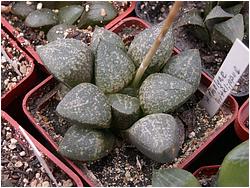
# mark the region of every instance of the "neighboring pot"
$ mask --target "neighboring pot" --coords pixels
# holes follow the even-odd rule
[[[14,87],[14,88],[8,91],[1,96],[2,109],[5,109],[10,103],[30,89],[34,85],[36,80],[37,80],[37,75],[34,70],[35,64],[34,65],[34,60],[24,52],[12,38],[6,33],[2,30],[1,31],[1,39],[6,38],[7,41],[10,46],[20,52],[28,63],[29,65],[29,71],[25,77],[20,80],[19,81]],[[13,55],[6,50],[7,55],[12,59]]]
[[[246,125],[246,122],[248,125],[249,117],[249,99],[247,99],[240,108],[236,119],[234,125],[235,130],[238,137],[243,141],[248,140],[249,138],[249,129]]]
[[[32,141],[39,151],[47,157],[57,166],[73,180],[78,187],[83,187],[83,184],[80,178],[70,169],[61,161],[54,155],[41,144],[33,137],[27,132],[26,133]],[[6,120],[14,129],[22,134],[22,133],[20,130],[21,125],[20,125],[6,113],[7,112],[2,111],[2,118]],[[18,143],[22,145],[22,143],[20,142]]]
[[[207,182],[203,182],[203,179],[207,179],[211,181],[210,183],[213,183],[213,180],[212,176],[216,176],[217,173],[220,167],[220,165],[212,165],[210,166],[205,166],[201,167],[194,172],[193,174],[198,180],[202,185],[208,186]]]

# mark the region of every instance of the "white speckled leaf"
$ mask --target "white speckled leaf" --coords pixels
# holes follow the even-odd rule
[[[89,7],[87,12],[85,7],[85,10],[80,18],[80,20],[78,26],[80,28],[84,28],[84,27],[97,25],[101,26],[107,23],[112,20],[117,16],[117,12],[111,2],[101,1],[88,1],[87,4]]]
[[[175,77],[183,80],[194,86],[197,89],[199,85],[201,76],[201,61],[200,54],[198,49],[190,49],[182,52],[170,58],[170,59],[164,67],[162,71],[164,73],[166,73]]]
[[[58,23],[58,19],[56,14],[51,10],[46,8],[42,8],[44,9],[34,11],[29,14],[28,15],[25,20],[25,25],[28,25],[26,26],[37,28],[37,27],[50,26],[56,25]]]
[[[55,41],[53,40],[61,39],[65,38],[64,33],[68,30],[72,30],[76,29],[76,27],[72,25],[62,24],[58,24],[60,25],[56,25],[51,28],[48,32],[46,36],[47,36],[47,40],[50,42]]]
[[[88,128],[109,128],[111,121],[111,108],[106,97],[99,88],[92,84],[88,83],[82,83],[73,88],[60,102],[55,110],[63,117],[74,123],[81,124],[81,126]]]
[[[93,52],[96,52],[98,46],[101,40],[105,40],[112,44],[117,46],[125,50],[125,46],[122,40],[117,34],[106,29],[105,28],[96,26],[94,31],[93,34],[91,41],[91,47]]]
[[[115,128],[122,129],[126,129],[128,128],[139,119],[141,112],[139,99],[135,97],[133,97],[123,94],[112,94],[108,95],[109,102],[112,108],[112,123],[114,127]]]
[[[26,18],[30,12],[31,12],[36,10],[36,6],[34,2],[31,3],[33,4],[28,4],[24,1],[19,1],[21,2],[15,2],[15,3],[11,8],[11,10],[13,14],[18,16],[22,18]]]
[[[160,23],[150,28],[146,29],[135,36],[134,40],[131,43],[128,50],[128,54],[132,59],[136,66],[137,67],[139,67],[142,61],[151,47],[153,43],[159,34],[161,29],[162,23]],[[171,27],[165,36],[158,49],[153,57],[149,66],[146,71],[147,74],[158,72],[164,65],[171,55],[174,47],[174,40],[172,31]]]
[[[70,127],[66,133],[62,141],[59,146],[59,153],[60,153],[64,156],[69,158],[73,160],[86,161],[93,161],[101,158],[107,155],[113,148],[115,141],[115,137],[107,130],[102,130],[86,129],[79,126],[73,125],[75,126]]]
[[[155,170],[153,171],[152,180],[152,186],[155,187],[200,187],[200,184],[196,178],[189,172],[185,170],[181,169],[174,168],[171,168],[167,169],[163,169]]]
[[[132,80],[134,76],[135,72],[135,67],[132,61],[126,53],[120,48],[106,41],[102,40],[101,40],[98,46],[95,62],[95,82],[98,87],[105,93],[114,93],[119,91],[129,84]]]
[[[179,126],[173,116],[167,114],[159,113],[157,114],[152,114],[144,117],[137,121],[132,127],[127,130],[128,137],[132,144],[136,146],[138,150],[140,150],[143,154],[152,159],[156,161],[164,163],[168,162],[172,162],[177,156],[180,148],[181,143],[180,135],[180,131],[185,130]]]
[[[67,6],[60,9],[58,14],[59,22],[61,23],[68,24],[70,25],[75,23],[76,21],[81,15],[84,9],[82,6],[78,5],[70,5],[72,6]]]
[[[187,101],[190,96],[196,91],[196,88],[187,82],[178,78],[177,78],[165,73],[156,73],[147,77],[143,82],[140,88],[139,93],[139,97],[142,110],[146,114],[160,113],[162,112],[166,113],[171,112],[175,110],[180,106]]]
[[[91,51],[89,47],[84,43],[78,40],[74,39],[59,39],[49,43],[44,46],[40,46],[36,49],[44,64],[48,69],[56,78],[70,87],[73,87],[81,83],[86,82],[91,82],[93,73],[93,56]]]

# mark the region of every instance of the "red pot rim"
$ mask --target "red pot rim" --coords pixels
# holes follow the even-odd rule
[[[120,21],[124,19],[126,17],[131,13],[132,13],[135,8],[136,4],[136,1],[130,1],[131,4],[129,8],[123,13],[114,19],[105,26],[106,29],[110,29],[111,28]]]
[[[248,139],[249,137],[249,129],[245,126],[245,122],[249,117],[249,97],[243,104],[240,108],[236,119],[235,122],[234,126],[236,133],[241,140],[244,141]]]
[[[23,54],[25,58],[30,65],[31,66],[30,69],[29,73],[14,86],[15,87],[1,96],[2,108],[3,108],[13,101],[15,96],[16,97],[17,97],[19,92],[17,91],[19,90],[25,87],[25,86],[33,76],[31,75],[34,75],[34,66],[35,68],[34,60],[24,52],[12,38],[6,33],[1,29],[1,37],[6,37],[6,38],[9,42],[9,44],[13,47],[14,47]],[[7,55],[9,55],[8,52]]]
[[[25,131],[29,137],[33,142],[35,145],[39,150],[41,152],[46,156],[57,166],[64,172],[75,182],[78,187],[83,187],[83,184],[80,178],[70,169],[61,161],[54,155],[41,144],[32,136],[26,131]],[[12,118],[5,112],[2,109],[1,114],[2,112],[2,116],[8,123],[9,121],[10,125],[14,127],[16,131],[18,131],[22,134],[19,127],[21,126]]]
[[[203,166],[197,169],[193,174],[196,178],[199,177],[200,174],[204,174],[208,175],[212,176],[210,175],[215,175],[218,171],[220,167],[220,165],[211,165],[209,166]]]

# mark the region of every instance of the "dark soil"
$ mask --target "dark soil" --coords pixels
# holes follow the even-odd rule
[[[234,95],[247,95],[249,92],[249,66],[248,66],[242,75],[240,79],[239,79],[231,93]]]
[[[107,156],[94,162],[87,163],[86,167],[91,170],[95,177],[100,180],[101,184],[104,186],[147,186],[151,184],[152,169],[176,167],[180,163],[199,148],[202,143],[213,133],[218,129],[232,116],[232,113],[225,104],[214,117],[210,118],[204,109],[200,108],[197,104],[201,97],[194,96],[174,114],[180,118],[185,124],[186,133],[185,136],[185,141],[180,151],[179,157],[175,159],[175,162],[171,164],[160,164],[148,158],[142,154],[133,146],[125,142],[118,138],[117,140],[116,148]],[[55,109],[60,99],[58,95],[58,88],[53,85],[42,89],[39,91],[46,92],[38,95],[34,95],[28,103],[29,109],[34,116],[37,123],[48,132],[54,142],[58,144],[63,137],[66,131],[71,124],[56,114]],[[48,96],[54,96],[49,99]]]
[[[214,175],[203,174],[201,171],[202,174],[199,174],[197,178],[202,187],[213,187],[217,186],[215,184],[217,179],[217,175],[216,174]]]
[[[171,1],[140,1],[142,2],[137,2],[136,11],[137,16],[143,19],[152,24],[156,24],[162,22],[167,16],[169,12],[169,8],[173,5],[173,2]]]
[[[44,187],[55,186],[43,168],[34,154],[31,148],[25,140],[23,136],[12,127],[4,120],[2,118],[1,127],[1,186],[8,187],[24,187],[28,186],[35,187]],[[74,182],[51,161],[46,157],[44,157],[51,171],[56,179],[59,186],[76,186]]]
[[[7,57],[1,53],[1,93],[2,95],[11,90],[24,78],[30,73],[32,66],[32,65],[26,58],[22,53],[23,52],[13,46],[8,39],[9,37],[7,34],[6,36],[2,36],[1,45],[12,62],[9,62]]]
[[[128,48],[131,43],[136,35],[145,29],[144,27],[141,27],[137,25],[133,24],[131,26],[123,28],[120,32],[117,33],[122,39],[126,47]]]

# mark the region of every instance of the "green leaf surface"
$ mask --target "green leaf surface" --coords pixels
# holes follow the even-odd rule
[[[229,44],[231,45],[236,39],[237,38],[240,40],[242,40],[244,35],[244,26],[243,17],[240,13],[232,18],[226,21],[219,24],[216,24],[214,27],[213,36],[213,40],[221,44]]]
[[[205,20],[205,23],[209,30],[211,31],[214,25],[223,21],[225,21],[233,17],[235,15],[231,14],[230,14],[226,12],[219,6],[215,6],[210,12],[207,16]]]
[[[222,163],[219,172],[218,180],[217,181],[217,185],[220,187],[249,187],[249,140],[247,140],[236,147],[227,154]]]
[[[65,38],[65,32],[71,30],[75,30],[76,28],[76,27],[72,25],[62,24],[58,24],[60,25],[56,25],[51,28],[48,32],[46,36],[49,43],[50,42],[51,42],[58,39],[62,39]]]
[[[80,126],[73,125],[73,126],[69,128],[64,137],[62,141],[59,145],[59,153],[60,153],[64,156],[69,158],[73,160],[84,161],[92,161],[97,160],[109,154],[109,152],[113,149],[115,141],[115,138],[109,130],[102,130],[86,129]]]
[[[243,6],[243,3],[240,3],[235,5],[231,7],[229,7],[224,9],[225,11],[231,14],[236,15],[240,13]]]
[[[59,22],[62,23],[71,25],[74,24],[81,15],[84,9],[82,6],[78,5],[70,5],[72,6],[67,6],[60,9],[58,14]]]
[[[89,26],[93,26],[95,25],[102,26],[112,20],[117,16],[117,11],[114,7],[111,2],[99,1],[88,1],[88,3],[84,6],[89,8],[86,8],[81,17],[78,26],[80,28],[85,28]]]
[[[25,18],[29,15],[28,14],[36,10],[36,6],[35,2],[31,2],[31,4],[27,4],[27,2],[23,1],[19,1],[21,2],[15,2],[15,3],[11,8],[12,13],[15,15],[19,16],[21,18]]]
[[[155,73],[147,77],[143,82],[139,90],[139,97],[142,110],[146,114],[161,113],[165,113],[172,112],[188,100],[191,95],[196,91],[196,87],[195,87],[186,81],[165,73]]]
[[[28,15],[25,20],[25,25],[28,25],[26,26],[37,28],[37,27],[50,26],[56,25],[58,22],[58,18],[56,14],[51,10],[46,8],[44,8],[40,10],[36,10],[28,14]]]
[[[43,62],[46,67],[58,80],[62,82],[69,87],[73,87],[81,83],[86,82],[91,82],[93,74],[93,67],[94,61],[92,53],[90,48],[84,43],[78,40],[74,39],[58,39],[47,44],[43,46],[38,46],[36,50]]]
[[[95,59],[95,84],[105,93],[115,93],[121,90],[129,84],[132,80],[134,76],[135,72],[135,66],[130,58],[125,51],[121,49],[121,48],[110,43],[105,40],[101,40],[99,44],[97,49],[97,53]]]
[[[173,168],[169,168],[171,169],[165,169],[155,170],[153,171],[152,184],[153,187],[199,187],[201,186],[196,178],[189,172],[185,170],[181,169]]]
[[[156,113],[154,114],[148,115],[142,118],[132,125],[126,132],[127,135],[131,143],[136,146],[136,148],[148,157],[156,161],[163,163],[173,162],[174,159],[178,156],[179,150],[183,140],[180,137],[184,135],[183,131],[184,129],[183,125],[178,124],[172,115],[161,113]]]
[[[135,36],[134,40],[131,43],[128,50],[128,54],[132,59],[136,66],[137,67],[139,67],[144,58],[159,34],[162,26],[162,22],[158,24],[153,26],[153,27],[146,29]],[[171,56],[174,45],[173,29],[171,27],[165,36],[155,54],[152,58],[151,62],[146,71],[146,74],[150,74],[152,73],[159,72],[166,62]]]
[[[104,94],[98,87],[92,84],[88,83],[83,83],[78,85],[68,92],[66,96],[61,100],[56,109],[57,112],[63,117],[67,119],[71,122],[80,125],[85,128],[109,128],[111,121],[111,106],[109,105],[107,97]]]

